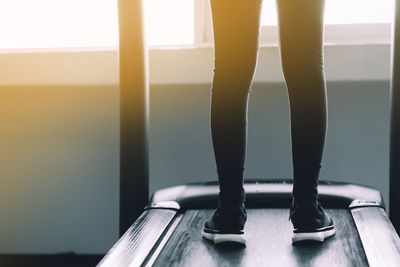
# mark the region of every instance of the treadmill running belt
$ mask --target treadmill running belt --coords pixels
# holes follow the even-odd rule
[[[248,209],[248,220],[245,227],[245,231],[247,242],[246,248],[221,245],[217,246],[202,238],[200,233],[204,223],[212,214],[213,210],[202,210],[187,210],[171,236],[155,261],[153,266],[175,266],[200,266],[204,267],[219,266],[283,266],[287,267],[294,266],[338,266],[345,267],[368,266],[367,260],[360,239],[349,210],[339,209],[326,209],[327,213],[331,215],[335,222],[336,234],[321,244],[291,245],[292,224],[288,219],[288,209]]]

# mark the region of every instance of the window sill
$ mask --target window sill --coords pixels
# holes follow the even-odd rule
[[[20,49],[0,51],[0,86],[15,85],[116,85],[118,81],[118,58],[116,46],[107,48],[84,48],[34,49]],[[149,54],[149,75],[151,84],[208,84],[212,82],[214,52],[212,43],[203,43],[198,45],[150,47]],[[359,43],[344,44],[340,43],[327,43],[325,47],[325,71],[327,81],[370,80],[388,80],[390,73],[390,45],[386,43],[377,43],[373,44]],[[261,42],[255,78],[255,82],[284,82],[280,64],[279,52],[277,44]]]

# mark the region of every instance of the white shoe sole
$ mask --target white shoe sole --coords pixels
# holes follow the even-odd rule
[[[312,241],[323,242],[325,239],[330,237],[334,235],[335,233],[335,229],[331,229],[331,230],[319,232],[312,232],[298,233],[294,233],[293,237],[292,238],[292,243],[294,243],[302,241]]]
[[[207,233],[203,231],[202,232],[202,236],[206,239],[211,241],[215,244],[225,243],[227,242],[232,243],[239,243],[245,245],[246,245],[246,240],[244,236],[244,234],[217,234]]]

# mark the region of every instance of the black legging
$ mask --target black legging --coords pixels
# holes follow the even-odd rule
[[[220,186],[220,200],[227,204],[237,204],[245,200],[243,186],[243,175],[245,163],[247,131],[247,110],[248,98],[257,61],[260,15],[262,0],[210,0],[213,20],[215,56],[214,65],[214,74],[211,92],[211,129],[214,152]],[[323,63],[323,27],[324,0],[304,0],[300,1],[286,0],[277,0],[278,5],[280,57],[288,91],[290,107],[294,186],[293,195],[297,201],[306,202],[316,200],[319,174],[325,140],[327,115],[326,102],[326,88]]]

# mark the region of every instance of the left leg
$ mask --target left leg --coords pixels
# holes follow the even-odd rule
[[[247,113],[248,99],[251,89],[251,85],[256,65],[258,51],[259,21],[261,9],[261,0],[211,0],[211,5],[214,39],[214,73],[211,91],[211,105],[210,116],[212,139],[220,189],[218,207],[210,219],[205,222],[202,236],[216,243],[233,242],[245,244],[244,227],[247,217],[245,206],[245,192],[243,186],[243,177],[245,162],[247,135]]]

